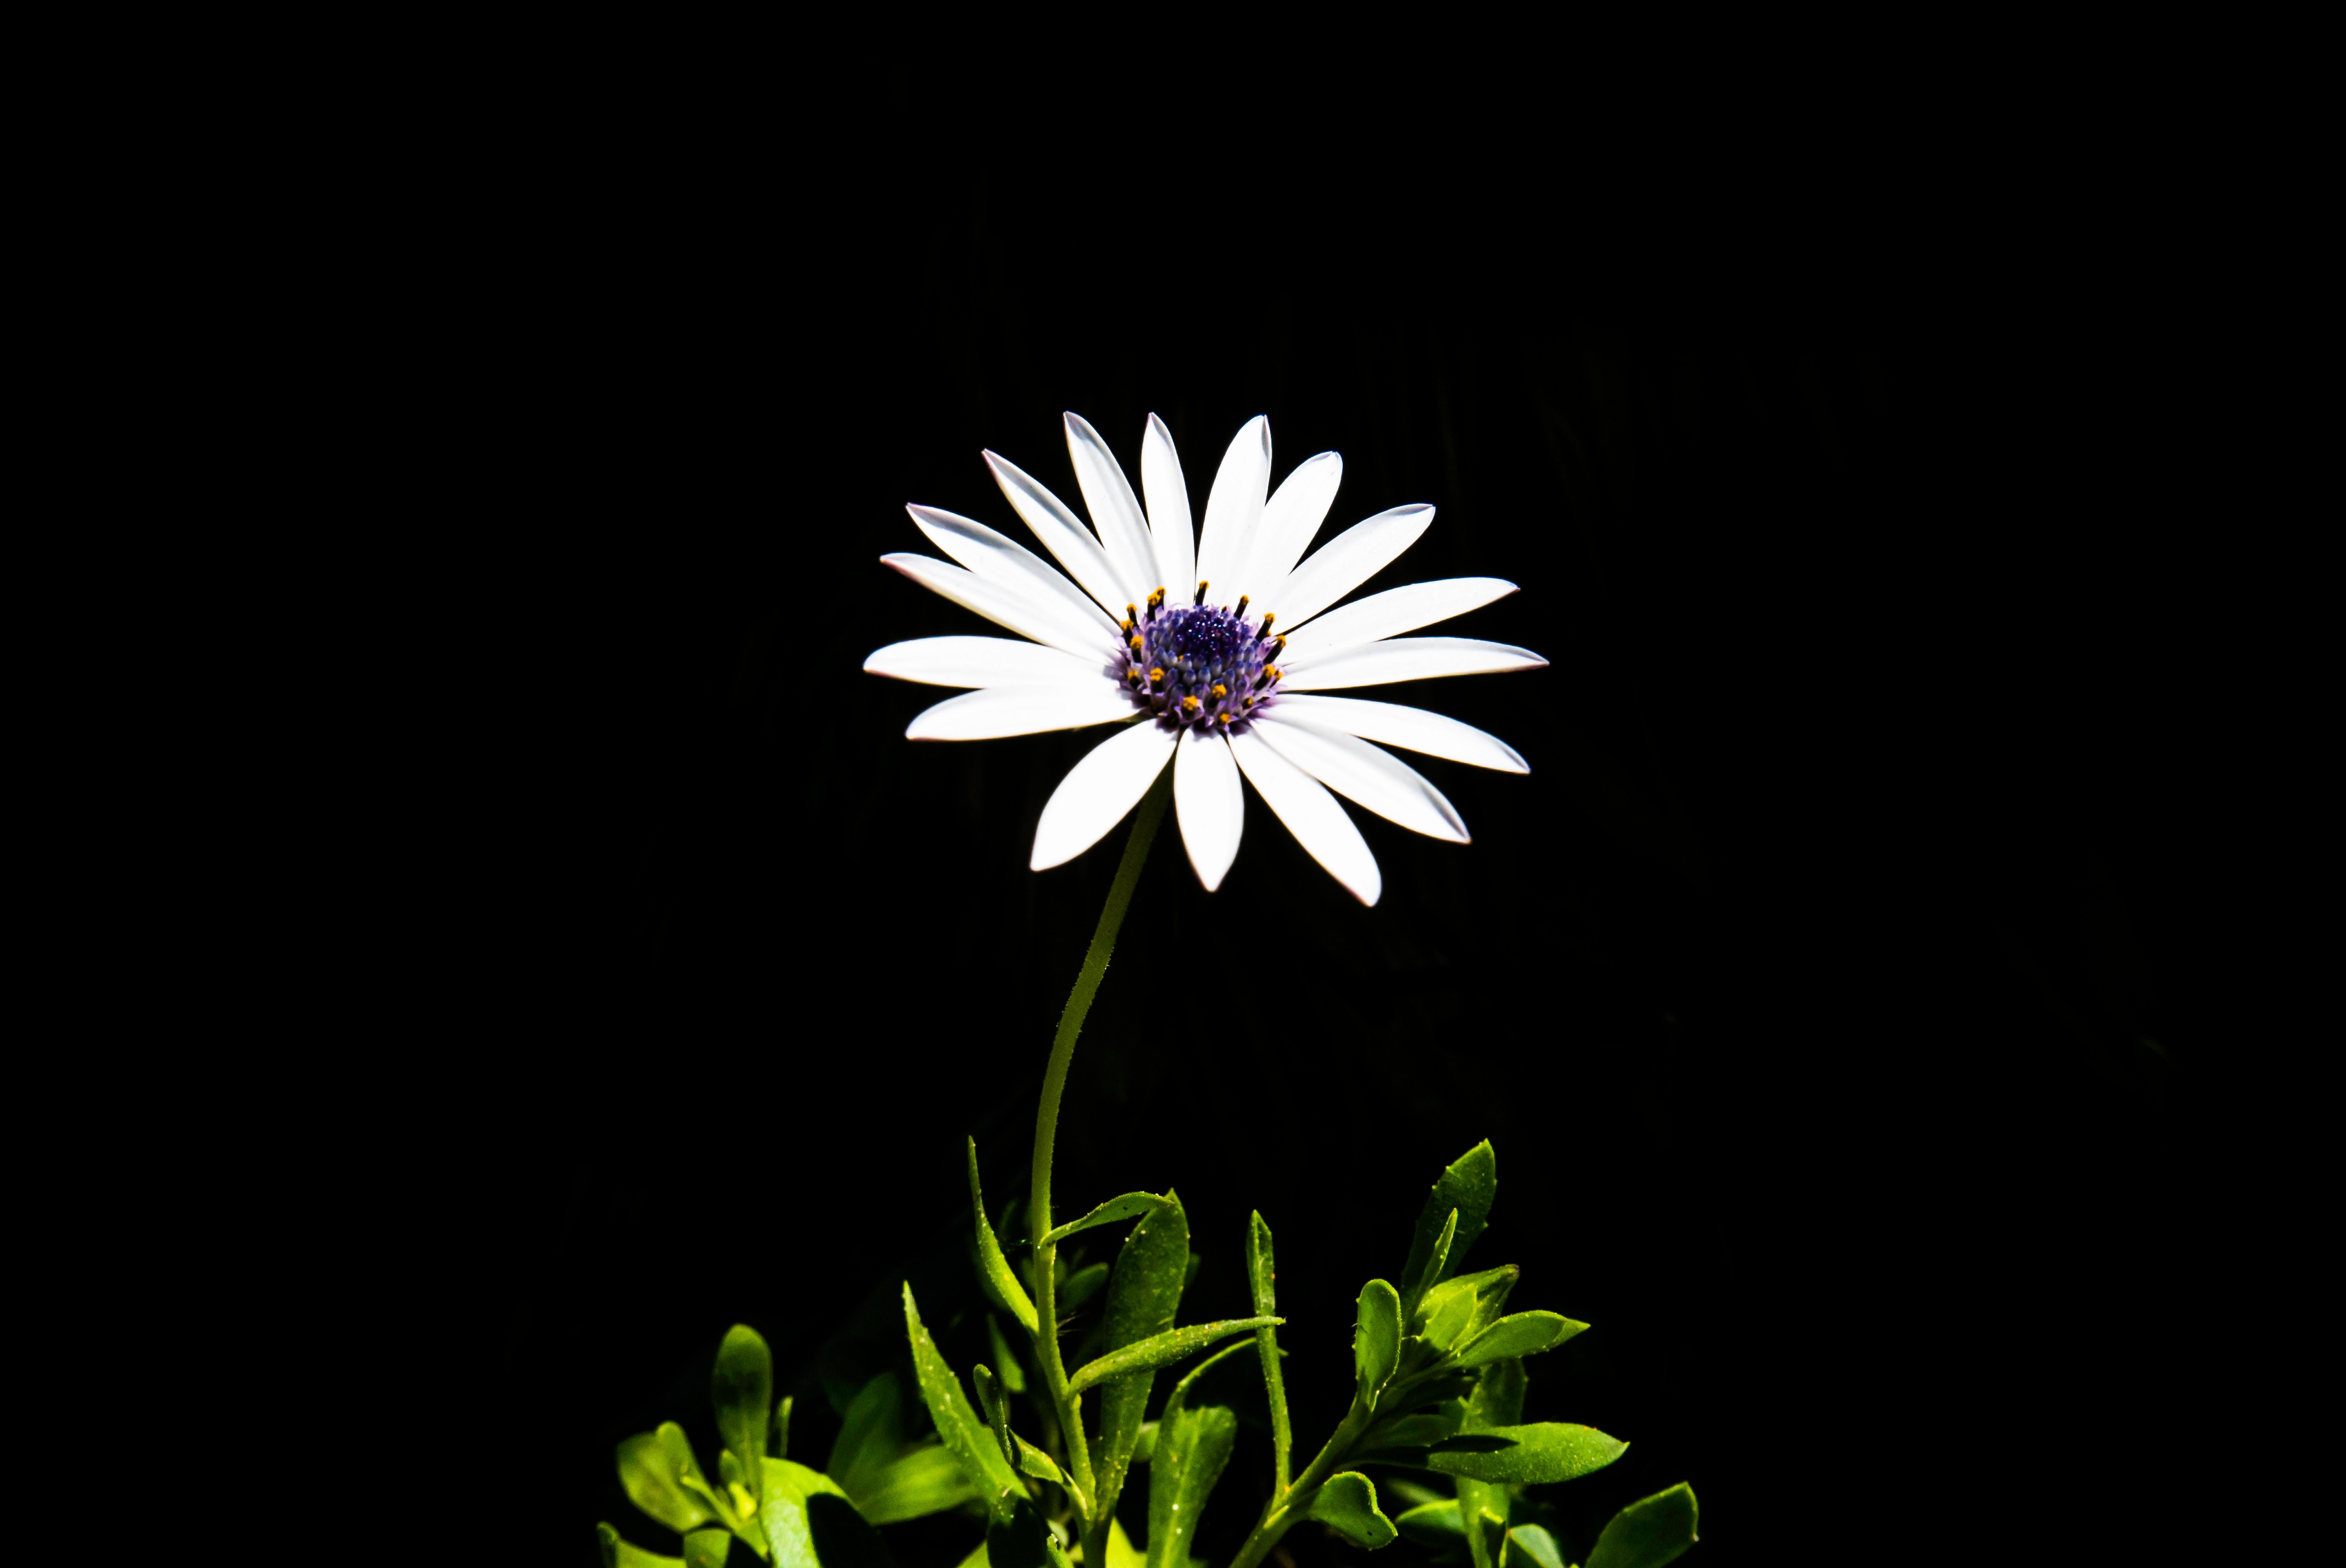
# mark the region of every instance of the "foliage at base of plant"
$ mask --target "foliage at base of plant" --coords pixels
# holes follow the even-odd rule
[[[1256,1568],[1287,1532],[1308,1519],[1371,1551],[1402,1541],[1454,1568],[1566,1568],[1552,1512],[1527,1490],[1572,1481],[1611,1464],[1627,1445],[1587,1425],[1522,1421],[1528,1358],[1558,1347],[1587,1327],[1549,1310],[1506,1311],[1520,1270],[1510,1264],[1466,1274],[1460,1265],[1487,1224],[1496,1189],[1494,1152],[1485,1141],[1447,1168],[1431,1190],[1397,1282],[1372,1278],[1357,1297],[1352,1400],[1321,1449],[1297,1471],[1280,1368],[1271,1228],[1254,1214],[1245,1248],[1253,1316],[1186,1327],[1176,1323],[1180,1298],[1198,1264],[1175,1194],[1126,1193],[1016,1248],[1005,1245],[1015,1204],[996,1220],[984,1209],[974,1141],[968,1151],[975,1268],[994,1364],[974,1364],[966,1386],[939,1351],[907,1283],[902,1303],[914,1384],[934,1433],[906,1432],[904,1387],[893,1370],[881,1373],[847,1401],[841,1432],[820,1471],[787,1459],[791,1400],[775,1400],[769,1348],[746,1326],[725,1336],[710,1383],[721,1447],[713,1484],[674,1422],[619,1445],[618,1477],[637,1508],[684,1539],[681,1558],[648,1553],[598,1524],[605,1563],[612,1568],[723,1564],[735,1542],[775,1568],[872,1568],[893,1561],[876,1528],[959,1509],[980,1529],[962,1568],[1190,1568],[1197,1526],[1230,1460],[1239,1422],[1230,1406],[1195,1402],[1203,1375],[1253,1349],[1270,1409],[1273,1449],[1270,1494],[1229,1568]],[[1694,1543],[1698,1515],[1693,1492],[1683,1482],[1619,1511],[1598,1536],[1581,1568],[1661,1568]],[[1113,1261],[1086,1265],[1059,1244],[1111,1227],[1125,1233]],[[1156,1384],[1187,1362],[1149,1418]],[[1061,1344],[1067,1325],[1087,1325],[1070,1350]],[[1136,1545],[1123,1520],[1145,1521]]]

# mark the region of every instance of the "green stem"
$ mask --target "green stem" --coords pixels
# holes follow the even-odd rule
[[[1052,1227],[1050,1186],[1059,1106],[1076,1039],[1101,983],[1148,850],[1171,796],[1172,767],[1168,766],[1139,804],[1130,834],[1094,934],[1058,1024],[1038,1106],[1032,1168],[1031,1213],[1037,1319],[1036,1345],[1044,1380],[1060,1416],[1073,1477],[1087,1495],[1094,1491],[1095,1481],[1078,1404],[1070,1398],[1059,1345],[1056,1310],[1056,1246],[1041,1242]]]
[[[1362,1400],[1356,1398],[1350,1410],[1313,1461],[1288,1489],[1267,1502],[1262,1516],[1232,1563],[1231,1568],[1255,1568],[1291,1527],[1307,1514],[1320,1489],[1332,1474],[1368,1424],[1373,1410]]]

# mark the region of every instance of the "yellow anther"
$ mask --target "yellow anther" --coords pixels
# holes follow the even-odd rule
[[[1266,666],[1264,672],[1265,677],[1269,681],[1275,682],[1280,678],[1281,673],[1276,666]]]
[[[1234,616],[1242,618],[1250,602],[1249,596],[1241,595],[1233,612]]]
[[[1135,635],[1130,637],[1128,646],[1133,653],[1137,654],[1143,651],[1144,646],[1143,640],[1138,635]]]
[[[1211,694],[1216,699],[1225,698],[1229,694],[1227,685],[1218,683],[1211,689]]]
[[[1199,700],[1194,694],[1188,694],[1182,698],[1181,705],[1185,711],[1193,714],[1198,710],[1200,705]]]
[[[1232,717],[1226,712],[1218,715],[1218,722],[1226,727],[1232,722]]]
[[[1272,624],[1275,619],[1275,614],[1267,612],[1264,616],[1260,628],[1260,635],[1266,637],[1270,636]]]
[[[1165,673],[1161,667],[1152,667],[1148,672],[1148,680],[1153,684],[1161,684],[1165,678]]]

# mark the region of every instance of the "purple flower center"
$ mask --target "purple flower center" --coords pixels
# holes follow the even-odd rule
[[[1244,616],[1248,602],[1242,598],[1235,609],[1203,605],[1206,585],[1199,585],[1198,602],[1190,607],[1168,608],[1162,588],[1124,625],[1126,645],[1117,677],[1138,708],[1169,725],[1225,732],[1238,728],[1266,708],[1275,695],[1280,672],[1272,662],[1286,639],[1269,635],[1270,616],[1251,624]]]

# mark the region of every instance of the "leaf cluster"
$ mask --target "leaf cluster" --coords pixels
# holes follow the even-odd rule
[[[1179,1325],[1179,1300],[1197,1269],[1186,1213],[1174,1192],[1121,1194],[1014,1251],[984,1201],[974,1140],[968,1149],[974,1265],[993,1362],[974,1364],[966,1386],[938,1349],[907,1283],[902,1304],[914,1385],[936,1435],[910,1440],[901,1427],[903,1389],[893,1371],[873,1378],[855,1397],[822,1471],[786,1459],[790,1400],[773,1399],[770,1361],[762,1339],[737,1326],[720,1347],[710,1391],[724,1446],[712,1486],[674,1422],[619,1447],[619,1476],[638,1508],[685,1538],[682,1558],[655,1556],[598,1525],[607,1564],[720,1563],[734,1540],[778,1568],[865,1568],[891,1561],[875,1527],[960,1507],[984,1524],[963,1568],[1189,1568],[1198,1523],[1232,1455],[1238,1423],[1232,1409],[1194,1398],[1207,1370],[1253,1348],[1271,1414],[1273,1473],[1270,1498],[1230,1568],[1256,1568],[1290,1528],[1309,1519],[1372,1551],[1404,1539],[1457,1568],[1567,1568],[1549,1512],[1525,1489],[1572,1481],[1613,1463],[1627,1444],[1585,1424],[1522,1421],[1527,1359],[1564,1344],[1587,1326],[1549,1310],[1506,1310],[1521,1270],[1512,1264],[1465,1273],[1460,1265],[1487,1226],[1496,1190],[1495,1155],[1484,1141],[1445,1169],[1430,1191],[1399,1278],[1368,1280],[1356,1299],[1352,1401],[1319,1452],[1297,1472],[1280,1365],[1272,1232],[1260,1212],[1251,1217],[1245,1251],[1253,1316]],[[1592,1545],[1584,1568],[1662,1568],[1695,1542],[1697,1503],[1684,1482],[1620,1511]],[[1123,1232],[1113,1259],[1086,1265],[1073,1239],[1111,1227]],[[1145,1506],[1118,1513],[1137,1469],[1148,1470]],[[1408,1506],[1389,1518],[1372,1471]],[[1158,1375],[1187,1364],[1173,1380],[1150,1417]]]

